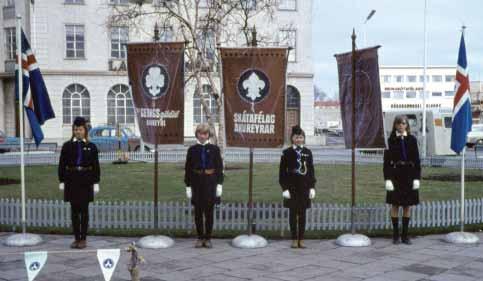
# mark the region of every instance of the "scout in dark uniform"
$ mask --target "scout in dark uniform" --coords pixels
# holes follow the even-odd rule
[[[392,205],[391,212],[391,217],[393,225],[393,244],[400,244],[399,223],[399,207],[403,208],[401,241],[406,244],[411,244],[408,234],[408,229],[410,218],[410,206],[419,204],[419,193],[421,170],[417,139],[411,134],[407,116],[397,116],[394,121],[392,131],[388,141],[388,149],[384,151],[384,165],[383,170],[385,182],[385,187],[387,191],[386,203]]]
[[[223,164],[219,148],[209,142],[210,133],[209,132],[209,125],[205,124],[200,124],[196,129],[195,135],[197,139],[197,143],[188,149],[185,167],[185,176],[186,194],[194,207],[195,215],[195,224],[198,237],[195,247],[199,248],[203,247],[212,248],[211,237],[213,225],[213,217],[214,205],[220,203],[220,198],[222,194],[223,172]]]
[[[60,184],[59,188],[64,191],[64,201],[71,203],[71,213],[72,225],[75,237],[75,241],[71,244],[71,248],[75,248],[82,249],[86,247],[86,238],[88,227],[89,214],[88,211],[89,202],[93,201],[94,194],[99,191],[100,172],[97,147],[93,143],[89,142],[87,128],[85,119],[81,117],[77,117],[74,122],[73,127],[73,134],[71,139],[63,144],[59,161],[58,174]]]
[[[305,248],[304,241],[304,237],[306,218],[306,209],[311,207],[311,201],[315,196],[315,185],[316,181],[314,171],[312,152],[308,148],[304,147],[305,135],[302,129],[298,126],[293,126],[291,137],[292,146],[284,150],[281,158],[279,174],[279,182],[283,190],[284,206],[289,208],[289,219],[292,242],[291,248]]]

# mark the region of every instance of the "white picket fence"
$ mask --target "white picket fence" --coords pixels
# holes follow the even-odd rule
[[[317,164],[347,164],[351,162],[351,157],[349,153],[344,153],[335,155],[330,153],[326,150],[313,151],[314,162]],[[59,152],[50,152],[48,153],[26,153],[24,162],[28,165],[42,164],[53,165],[58,165]],[[459,157],[443,156],[427,157],[422,160],[422,166],[443,167],[450,167],[457,168],[461,166],[461,161]],[[186,157],[186,151],[178,149],[159,151],[158,160],[162,163],[181,163],[185,161]],[[254,162],[259,163],[278,163],[280,160],[281,152],[278,150],[255,150],[254,155]],[[225,158],[225,162],[236,163],[247,163],[249,160],[248,150],[235,149],[226,151]],[[384,161],[381,153],[367,153],[359,152],[356,157],[357,164],[380,164]],[[150,152],[125,152],[124,155],[132,162],[154,162],[154,153]],[[0,166],[11,166],[20,164],[20,154],[0,154]],[[468,158],[464,160],[467,169],[483,169],[483,158]],[[111,162],[119,159],[119,153],[115,152],[102,152],[99,157],[101,162]]]
[[[125,202],[110,202],[96,201],[90,205],[90,226],[95,229],[154,229],[154,202],[129,201]],[[412,209],[412,216],[411,225],[417,228],[454,226],[460,224],[460,201],[427,201]],[[28,200],[26,207],[27,226],[36,227],[70,227],[70,204],[56,200]],[[307,210],[307,230],[323,231],[328,230],[350,230],[350,204],[314,203],[311,209]],[[188,201],[160,202],[158,208],[159,228],[166,230],[190,230],[193,226],[193,209]],[[277,231],[288,230],[288,209],[284,208],[281,203],[255,202],[253,210],[257,230],[268,230]],[[243,231],[247,229],[248,206],[245,202],[222,203],[215,210],[215,230],[226,230]],[[389,216],[389,205],[378,203],[376,204],[361,204],[356,209],[357,217],[356,228],[360,230],[378,230],[391,228],[391,222]],[[0,225],[20,225],[21,213],[21,204],[19,199],[0,199]],[[477,199],[467,199],[465,203],[466,209],[466,224],[478,224],[483,223],[483,198]]]

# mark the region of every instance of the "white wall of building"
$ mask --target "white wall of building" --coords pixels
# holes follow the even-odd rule
[[[110,88],[118,83],[127,84],[127,72],[120,73],[109,71],[108,63],[110,59],[110,30],[105,24],[113,9],[108,0],[84,0],[84,4],[79,5],[65,4],[63,0],[53,1],[35,1],[35,8],[30,7],[30,14],[24,11],[30,0],[16,0],[16,9],[27,17],[25,29],[30,36],[30,41],[44,77],[56,115],[56,119],[47,121],[43,128],[47,141],[60,141],[70,136],[70,125],[64,125],[62,115],[62,95],[66,87],[73,83],[77,83],[86,87],[90,94],[91,122],[93,126],[107,124],[107,94]],[[301,95],[301,125],[308,136],[313,135],[314,127],[312,46],[311,32],[312,24],[312,0],[296,0],[296,10],[290,11],[277,10],[270,24],[265,23],[266,18],[261,17],[254,22],[260,34],[277,34],[280,29],[288,28],[296,30],[296,61],[289,63],[287,84],[296,87]],[[14,102],[12,73],[6,73],[4,66],[6,52],[2,50],[0,54],[0,105],[3,112],[0,112],[0,128],[12,136],[15,132],[15,114],[11,106]],[[85,59],[66,59],[65,24],[82,24],[85,29]],[[194,87],[186,84],[185,91],[185,137],[194,136],[193,109],[193,99]],[[130,41],[147,41],[151,40],[154,23],[149,20],[142,27],[136,30],[130,28]],[[14,21],[0,18],[0,39],[5,47],[4,28],[16,25]],[[0,7],[3,7],[6,0],[0,0]]]

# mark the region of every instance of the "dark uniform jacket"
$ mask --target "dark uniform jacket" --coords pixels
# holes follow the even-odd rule
[[[394,191],[387,191],[386,203],[402,206],[407,206],[419,204],[419,194],[418,190],[413,190],[413,182],[415,179],[420,180],[421,174],[421,168],[417,140],[414,136],[409,134],[405,137],[397,136],[393,133],[388,140],[388,149],[384,151],[384,164],[383,171],[385,180],[391,180],[394,187]]]
[[[59,182],[64,182],[64,201],[80,204],[93,201],[94,194],[93,189],[93,184],[100,182],[100,171],[98,155],[98,150],[94,143],[79,141],[72,139],[63,144],[59,161],[58,172]]]
[[[309,198],[310,189],[315,187],[316,180],[315,178],[312,153],[308,148],[304,147],[298,151],[293,146],[284,150],[281,159],[279,171],[279,183],[283,191],[289,190],[291,199],[284,199],[284,207],[291,208],[311,208],[311,201]]]
[[[192,146],[188,149],[185,167],[185,176],[184,181],[187,186],[191,187],[192,191],[192,197],[191,201],[193,205],[200,206],[208,206],[220,203],[220,198],[216,196],[216,188],[217,184],[222,184],[224,179],[223,172],[223,164],[220,151],[217,145],[209,144],[204,145],[198,144]]]

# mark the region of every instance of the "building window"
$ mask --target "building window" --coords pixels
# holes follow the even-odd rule
[[[441,97],[442,96],[442,92],[432,92],[432,96],[435,97]]]
[[[287,88],[287,102],[286,100],[287,105],[287,109],[300,109],[300,95],[297,89],[294,87],[290,85],[288,85]]]
[[[210,85],[206,84],[202,86],[202,91],[201,95],[207,104],[212,117],[214,122],[218,122],[218,115],[217,104],[215,99],[212,94],[212,89]],[[193,123],[198,124],[209,121],[203,109],[200,96],[196,94],[193,97]]]
[[[212,6],[213,2],[213,0],[199,0],[199,8],[210,8]]]
[[[133,102],[129,87],[127,85],[119,84],[112,87],[109,91],[107,97],[107,117],[109,125],[126,124],[134,124],[134,118],[135,118]]]
[[[406,98],[416,98],[417,95],[415,91],[407,91],[406,94]]]
[[[111,30],[111,58],[122,59],[126,58],[126,45],[129,39],[129,31],[128,27],[112,27]]]
[[[444,96],[447,97],[454,97],[455,93],[454,91],[445,91],[445,92]]]
[[[128,5],[129,1],[127,0],[109,0],[109,3],[115,5]]]
[[[404,91],[394,91],[393,96],[394,99],[404,99]]]
[[[453,75],[446,75],[445,78],[445,82],[455,82],[455,76]]]
[[[280,32],[280,45],[290,47],[292,48],[289,53],[288,61],[291,62],[296,62],[297,53],[296,51],[297,39],[297,35],[296,30],[292,29],[281,29]]]
[[[160,41],[163,42],[170,42],[174,40],[174,36],[173,27],[164,25],[164,26],[159,27],[160,33]]]
[[[6,0],[4,3],[4,7],[15,7],[15,0]]]
[[[205,58],[211,61],[215,59],[216,42],[215,44],[215,33],[212,29],[208,28],[203,28],[199,31],[198,36],[198,45],[202,52]]]
[[[419,77],[419,82],[423,83],[424,81],[424,77],[425,76],[421,75]],[[430,76],[428,75],[426,75],[426,82],[430,82]]]
[[[85,58],[85,44],[84,25],[66,25],[66,58]]]
[[[440,75],[433,75],[432,77],[432,81],[435,82],[442,82],[442,76]]]
[[[390,83],[391,81],[391,76],[389,75],[383,75],[383,82],[386,83]]]
[[[256,10],[257,5],[257,1],[255,0],[243,0],[241,1],[242,9],[245,10]]]
[[[90,120],[90,98],[88,90],[83,86],[79,84],[71,84],[64,90],[62,99],[63,109],[63,124],[67,125],[71,124],[76,117],[80,116]]]
[[[395,81],[400,83],[403,82],[404,82],[404,76],[402,75],[396,75],[395,77]]]
[[[65,2],[63,3],[68,4],[84,4],[84,0],[65,0]]]
[[[408,75],[406,78],[408,83],[409,82],[413,83],[417,82],[417,76],[415,75]]]
[[[16,32],[15,28],[5,28],[5,39],[6,39],[5,43],[6,49],[5,47],[6,53],[6,59],[9,60],[15,60],[16,58]]]
[[[278,9],[281,10],[288,10],[295,11],[297,7],[297,1],[295,0],[278,0]]]
[[[391,98],[391,92],[389,91],[386,91],[382,92],[382,97],[383,99],[387,99]]]

